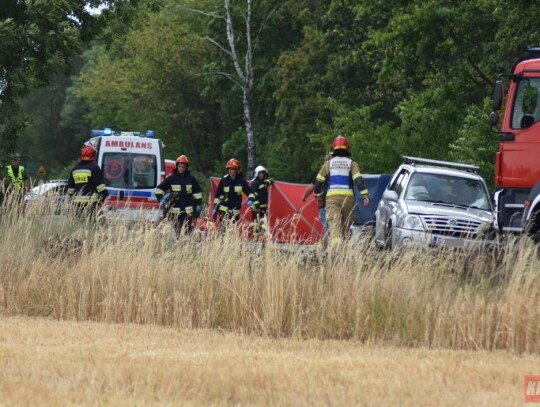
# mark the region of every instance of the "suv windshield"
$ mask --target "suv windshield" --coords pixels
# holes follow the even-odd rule
[[[102,166],[105,179],[105,183],[108,187],[131,189],[147,189],[156,187],[157,160],[155,155],[147,154],[121,153],[104,153]]]
[[[414,173],[411,177],[403,199],[454,205],[475,208],[488,211],[491,210],[488,195],[484,184],[478,180],[442,174]]]

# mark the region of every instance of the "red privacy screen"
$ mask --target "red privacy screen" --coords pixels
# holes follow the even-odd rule
[[[307,184],[298,184],[276,181],[269,189],[269,198],[268,217],[272,239],[275,243],[287,243],[314,244],[319,241],[323,233],[323,228],[319,216],[317,203],[313,194],[304,202],[302,202],[302,197],[307,187]],[[248,225],[251,221],[251,212],[247,205],[247,197],[244,195],[243,200],[241,216],[241,221],[244,225]],[[216,177],[212,177],[208,204],[210,214],[213,209],[213,203],[218,184],[220,179]]]

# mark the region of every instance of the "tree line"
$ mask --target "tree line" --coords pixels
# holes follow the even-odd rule
[[[90,7],[100,7],[101,1],[53,0],[46,2],[12,2],[0,11],[0,108],[1,153],[3,157],[17,148],[25,157],[44,164],[59,175],[76,157],[91,128],[109,127],[120,130],[153,130],[165,142],[167,158],[176,158],[180,153],[190,156],[195,171],[203,176],[223,173],[227,158],[238,157],[246,168],[261,164],[269,168],[274,178],[296,182],[307,182],[322,162],[333,138],[341,133],[350,139],[353,155],[365,173],[392,173],[403,155],[407,155],[477,164],[492,185],[497,137],[490,132],[488,117],[493,84],[499,72],[506,72],[527,45],[540,44],[536,22],[540,14],[535,2],[490,0],[448,2],[440,0],[353,0],[112,0],[97,14]]]

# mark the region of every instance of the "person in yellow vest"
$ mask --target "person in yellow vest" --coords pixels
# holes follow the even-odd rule
[[[354,195],[353,183],[356,185],[362,196],[364,206],[368,206],[370,201],[369,192],[366,187],[359,169],[359,165],[350,158],[350,145],[348,140],[343,136],[339,135],[334,140],[332,146],[333,150],[332,157],[324,163],[316,178],[315,185],[315,193],[317,197],[322,197],[326,188],[326,213],[330,236],[330,245],[333,246],[340,243],[344,237],[348,237],[350,233],[350,228],[354,219],[355,200]]]
[[[19,164],[20,160],[20,154],[13,154],[11,157],[11,165],[6,166],[6,173],[4,179],[6,188],[11,190],[15,192],[21,192],[21,196],[28,188],[28,181],[26,172],[25,167]]]
[[[11,165],[6,166],[4,173],[3,182],[0,186],[0,203],[4,202],[4,196],[11,195],[13,200],[12,202],[19,206],[22,211],[24,208],[23,204],[25,194],[29,188],[27,176],[25,168],[19,164],[20,160],[20,154],[13,154],[11,157]]]

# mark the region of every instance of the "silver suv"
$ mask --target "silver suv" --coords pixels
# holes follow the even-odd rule
[[[375,213],[375,237],[377,245],[391,248],[413,243],[433,246],[444,246],[473,248],[485,245],[491,232],[494,218],[492,206],[486,185],[476,166],[403,156],[404,162],[396,171],[386,189]]]

